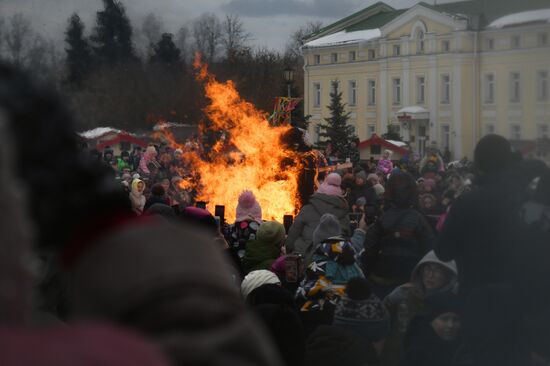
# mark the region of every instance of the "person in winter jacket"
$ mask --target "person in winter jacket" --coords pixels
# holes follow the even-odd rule
[[[371,290],[367,280],[360,277],[350,279],[346,287],[345,294],[340,300],[336,306],[333,323],[333,325],[340,326],[351,331],[365,340],[365,346],[375,349],[374,355],[369,362],[369,364],[379,364],[380,361],[378,356],[381,352],[390,329],[390,320],[389,315],[382,302]]]
[[[106,146],[103,153],[103,158],[105,163],[110,166],[114,160],[114,154],[113,150],[110,146]]]
[[[242,260],[243,269],[247,272],[261,269],[270,270],[273,263],[282,253],[283,246],[286,235],[284,226],[276,221],[269,221],[261,224],[257,232],[257,236],[255,240],[252,240],[247,243],[245,254]]]
[[[460,338],[461,322],[459,314],[459,303],[456,295],[449,293],[442,293],[433,296],[427,300],[425,312],[413,320],[404,342],[404,356],[400,364],[402,366],[447,366],[452,365],[456,358],[461,345]]]
[[[515,359],[516,339],[525,330],[520,318],[516,318],[516,309],[520,306],[530,312],[536,304],[541,302],[542,296],[533,295],[532,281],[525,281],[524,275],[537,267],[538,258],[545,258],[546,244],[533,250],[533,241],[530,235],[531,231],[520,218],[528,199],[527,188],[535,177],[539,176],[547,167],[535,161],[524,161],[513,153],[509,141],[498,135],[491,134],[483,137],[478,143],[474,152],[474,163],[478,171],[477,187],[457,198],[451,208],[438,239],[438,244],[435,250],[438,257],[443,260],[456,260],[460,278],[459,294],[465,304],[463,312],[464,333],[468,339],[483,336],[478,344],[484,346],[475,350],[475,356],[488,364],[510,365],[518,364]],[[534,278],[548,278],[548,268],[546,264]],[[489,301],[504,304],[496,308],[482,303]],[[504,330],[500,323],[501,319],[509,319]],[[545,289],[540,295],[546,294]]]
[[[128,151],[122,151],[121,154],[120,158],[117,159],[117,169],[121,172],[125,171],[124,170],[124,169],[128,169],[131,171],[133,168],[130,161],[130,156]]]
[[[144,210],[146,210],[153,205],[159,203],[165,205],[169,205],[169,201],[166,195],[166,191],[164,189],[163,185],[159,183],[152,185],[151,191],[151,195],[146,201],[144,208]]]
[[[155,147],[151,145],[149,146],[148,146],[140,160],[139,165],[139,173],[147,175],[151,174],[150,168],[150,164],[152,164],[156,166],[160,165],[159,164],[156,160],[158,153]]]
[[[415,208],[417,204],[417,185],[410,173],[399,173],[391,176],[386,187],[386,210],[367,231],[365,243],[365,251],[362,257],[363,267],[369,276],[374,291],[381,299],[397,286],[408,282],[410,274],[416,265],[425,254],[434,248],[435,238],[430,226],[421,213]]]
[[[349,206],[351,207],[356,204],[357,200],[364,197],[364,208],[365,212],[370,218],[374,219],[377,209],[377,195],[371,183],[367,179],[367,174],[362,170],[355,174],[355,181],[352,187],[351,192],[347,198]]]
[[[356,277],[365,277],[355,259],[355,251],[351,243],[341,238],[328,238],[316,248],[312,258],[312,262],[307,266],[305,277],[297,291],[296,297],[302,313],[307,333],[319,325],[331,323],[335,306],[344,292],[345,287],[349,280]]]
[[[289,231],[286,243],[286,248],[288,252],[292,252],[304,255],[312,251],[313,239],[313,232],[317,227],[323,214],[330,213],[337,217],[342,229],[342,234],[347,237],[351,235],[350,224],[348,213],[349,209],[346,201],[342,196],[342,192],[340,186],[342,179],[337,173],[330,173],[316,192],[311,197],[308,204],[303,207],[295,219]]]
[[[236,210],[236,222],[230,226],[225,234],[227,240],[232,248],[241,259],[245,256],[247,242],[250,240],[255,240],[257,236],[257,232],[262,222],[262,210],[253,192],[246,190],[241,193],[238,199],[238,204]]]
[[[445,262],[440,261],[432,250],[416,265],[412,273],[410,282],[398,287],[389,294],[384,300],[384,304],[390,315],[391,319],[391,331],[386,340],[385,346],[381,356],[384,365],[391,366],[397,366],[403,353],[403,346],[402,342],[411,321],[424,310],[424,304],[426,299],[435,294],[447,292],[457,293],[458,285],[458,276],[455,261]]]
[[[391,160],[391,157],[393,153],[391,150],[385,150],[382,157],[378,163],[377,168],[377,172],[379,172],[386,176],[392,172],[393,168],[393,164]]]
[[[131,191],[129,195],[130,200],[132,204],[132,208],[135,213],[139,215],[143,213],[146,202],[146,199],[143,193],[145,189],[145,184],[142,180],[138,179],[133,179],[131,187]]]

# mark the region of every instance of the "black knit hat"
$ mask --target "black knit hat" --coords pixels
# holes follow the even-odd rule
[[[460,304],[457,296],[449,292],[440,292],[427,297],[425,304],[425,315],[430,321],[436,318],[445,313],[453,312],[456,313],[460,313]]]
[[[490,173],[503,170],[509,167],[513,160],[513,155],[511,146],[508,140],[499,135],[494,134],[490,134],[483,137],[476,146],[474,153],[474,161],[475,165],[481,172]]]
[[[406,172],[401,172],[392,174],[386,185],[385,198],[393,204],[399,207],[408,207],[414,205],[417,201],[418,192],[417,185],[412,175]]]

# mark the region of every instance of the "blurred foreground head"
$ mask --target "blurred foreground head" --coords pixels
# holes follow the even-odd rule
[[[74,315],[80,319],[99,320],[111,320],[149,335],[163,348],[177,365],[277,365],[279,359],[273,347],[249,313],[231,276],[231,272],[220,248],[214,244],[210,235],[195,226],[177,225],[156,217],[148,217],[126,223],[89,246],[72,263]]]
[[[499,135],[493,134],[489,134],[480,139],[480,140],[477,144],[474,153],[474,162],[477,169],[482,173],[487,174],[499,172],[510,167],[513,162],[513,155],[510,143],[507,139]]]
[[[14,154],[14,166],[17,177],[28,192],[28,208],[37,230],[36,240],[39,247],[46,248],[60,248],[76,238],[86,225],[93,225],[108,214],[117,213],[130,213],[129,201],[117,186],[108,169],[93,161],[79,150],[72,119],[52,88],[39,87],[33,84],[27,76],[11,67],[0,64],[0,111],[4,116],[7,130],[12,138]]]

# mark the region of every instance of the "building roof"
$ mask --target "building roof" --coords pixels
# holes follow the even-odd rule
[[[96,139],[110,133],[120,133],[121,131],[117,129],[110,127],[99,127],[79,133],[77,134],[86,139]]]
[[[550,8],[546,8],[548,9],[543,9],[527,11],[512,14],[501,17],[495,20],[488,25],[487,28],[498,29],[511,26],[537,22],[550,23]]]
[[[359,143],[358,148],[364,148],[373,145],[379,145],[398,153],[404,155],[408,153],[408,150],[402,146],[406,146],[405,143],[387,140],[384,139],[375,134],[373,134],[370,138]]]
[[[479,30],[484,29],[500,18],[510,16],[514,22],[507,22],[508,26],[526,24],[516,21],[526,17],[526,15],[513,15],[543,9],[549,9],[548,0],[467,0],[434,5],[423,2],[416,4],[455,18],[468,19],[470,29]],[[312,41],[336,33],[345,32],[349,33],[358,31],[378,29],[405,13],[408,9],[395,9],[383,2],[378,2],[339,20],[310,35],[306,40],[306,45]]]
[[[316,39],[312,41],[306,43],[303,47],[308,48],[323,47],[330,46],[342,45],[350,43],[363,42],[378,38],[379,38],[381,34],[380,29],[369,29],[365,30],[360,30],[351,32],[343,31],[335,33],[322,37]]]

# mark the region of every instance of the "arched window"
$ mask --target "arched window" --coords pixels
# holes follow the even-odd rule
[[[417,53],[424,53],[424,32],[423,30],[419,30],[417,34],[416,40],[417,44]]]
[[[414,25],[412,29],[411,35],[410,38],[416,42],[416,54],[420,54],[424,53],[425,49],[425,35],[427,31],[425,24],[421,21],[417,21]]]

